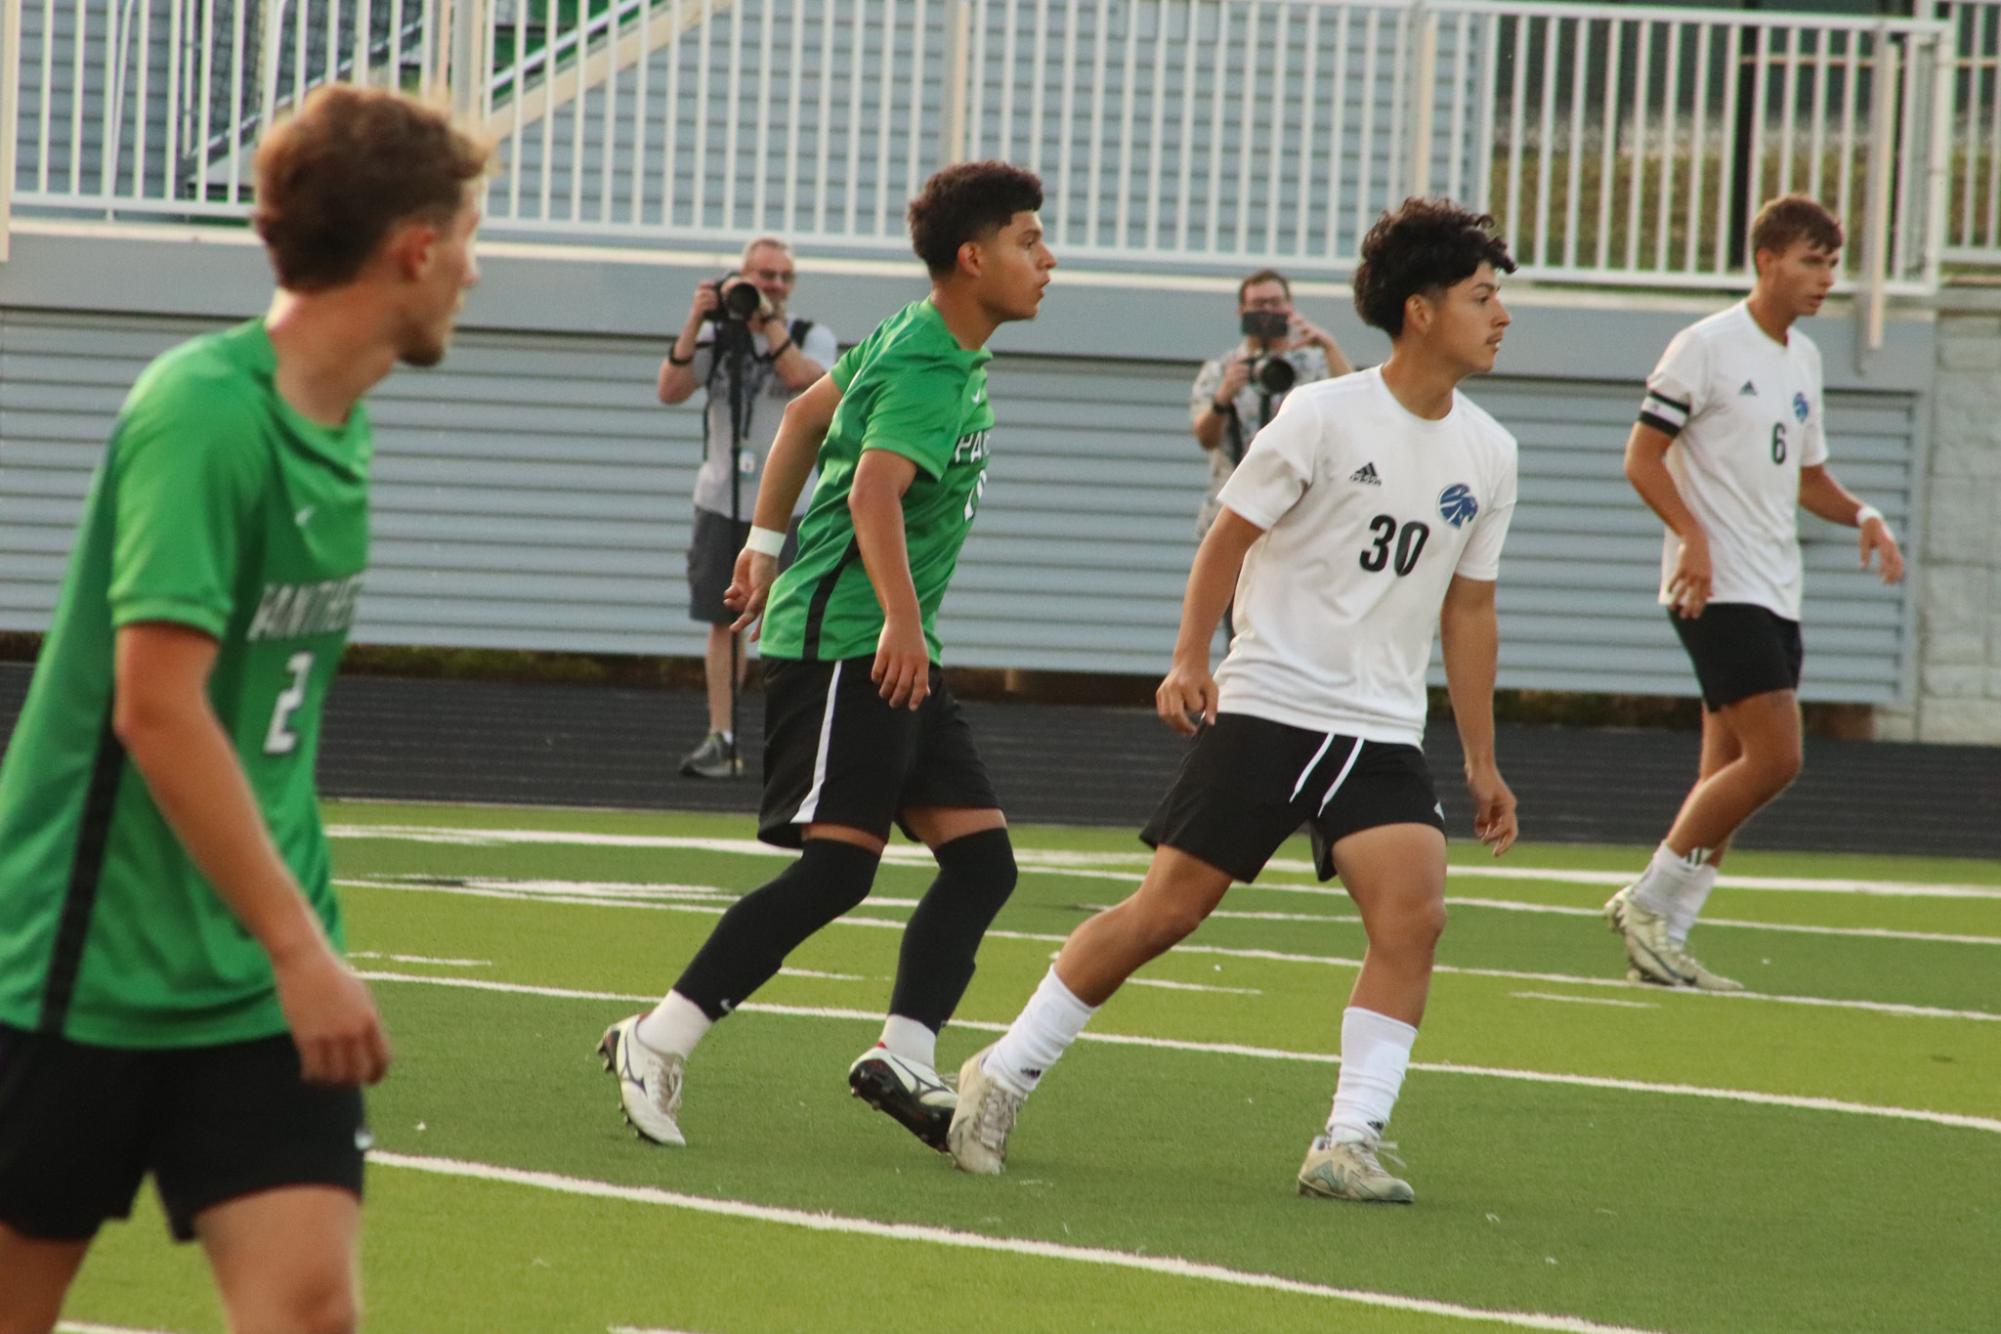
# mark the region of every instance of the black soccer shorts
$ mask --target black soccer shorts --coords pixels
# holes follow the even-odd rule
[[[1803,644],[1799,623],[1782,617],[1759,604],[1709,603],[1698,618],[1686,618],[1670,607],[1667,614],[1695,669],[1705,705],[1711,712],[1759,694],[1798,688],[1803,662]]]
[[[108,1219],[129,1217],[142,1177],[152,1174],[175,1240],[193,1240],[195,1218],[206,1209],[249,1194],[288,1186],[325,1185],[361,1196],[367,1133],[360,1090],[309,1085],[301,1080],[296,1049],[289,1035],[215,1046],[174,1049],[111,1049],[0,1026],[0,1221],[31,1239],[87,1242]]]
[[[1368,741],[1340,734],[1310,731],[1246,714],[1220,712],[1214,724],[1201,728],[1174,782],[1139,837],[1152,847],[1170,846],[1227,871],[1237,880],[1252,883],[1281,844],[1305,824],[1312,837],[1317,875],[1324,881],[1335,876],[1331,846],[1350,834],[1387,824],[1418,823],[1444,830],[1443,816],[1421,750],[1413,745]]]
[[[872,656],[826,662],[765,658],[765,782],[758,837],[777,846],[799,848],[806,825],[820,823],[849,826],[885,839],[905,809],[929,807],[999,809],[1000,802],[959,705],[935,663],[929,670],[930,693],[917,710],[890,707],[871,678]]]

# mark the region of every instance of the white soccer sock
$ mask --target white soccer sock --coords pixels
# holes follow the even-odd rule
[[[1718,878],[1719,870],[1713,863],[1705,863],[1687,883],[1675,893],[1668,916],[1668,935],[1671,942],[1678,947],[1684,945],[1693,926]]]
[[[1408,1066],[1417,1031],[1416,1027],[1372,1011],[1349,1005],[1344,1011],[1341,1032],[1341,1066],[1326,1132],[1334,1142],[1349,1142],[1379,1137],[1389,1121]]]
[[[676,1054],[688,1057],[714,1022],[693,1002],[675,991],[670,991],[657,1006],[643,1017],[637,1027],[638,1037],[648,1047],[663,1054]]]
[[[1692,849],[1687,858],[1676,852],[1664,841],[1656,851],[1646,869],[1633,887],[1632,898],[1657,915],[1671,916],[1677,899],[1701,871],[1706,855],[1706,849]]]
[[[921,1022],[907,1017],[891,1014],[886,1019],[878,1044],[900,1058],[936,1070],[936,1033]]]
[[[1046,1072],[1078,1036],[1097,1008],[1083,1004],[1061,981],[1052,965],[1030,1000],[983,1061],[982,1069],[1023,1096],[1033,1090]]]

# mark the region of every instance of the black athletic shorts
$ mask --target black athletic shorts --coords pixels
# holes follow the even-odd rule
[[[916,806],[998,810],[1000,803],[962,712],[935,663],[929,670],[930,693],[917,710],[890,707],[871,678],[872,656],[828,662],[765,658],[765,782],[758,837],[777,846],[799,848],[806,824],[829,823],[860,829],[885,839],[903,811]]]
[[[1347,835],[1387,824],[1420,823],[1444,830],[1443,816],[1421,750],[1413,745],[1366,741],[1351,736],[1312,731],[1245,714],[1221,713],[1214,724],[1203,727],[1186,755],[1176,779],[1139,837],[1152,847],[1169,846],[1225,870],[1238,880],[1252,883],[1281,844],[1305,824],[1311,833],[1318,877],[1324,881],[1335,876],[1331,846]]]
[[[142,1178],[151,1173],[176,1240],[193,1240],[195,1217],[210,1207],[263,1190],[299,1185],[331,1185],[361,1197],[367,1133],[360,1091],[307,1085],[300,1078],[297,1051],[289,1035],[208,1047],[165,1049],[106,1048],[0,1026],[0,1221],[31,1239],[85,1242],[110,1218],[128,1218]]]
[[[749,536],[753,524],[747,519],[733,524],[729,516],[696,507],[686,560],[690,618],[700,623],[727,626],[735,621],[737,613],[729,610],[722,599],[733,577],[735,562]],[[798,520],[793,521],[778,561],[781,570],[791,563],[797,552]]]
[[[1713,711],[1761,693],[1797,689],[1804,659],[1800,625],[1756,604],[1709,603],[1698,618],[1685,618],[1669,607],[1668,615],[1695,669],[1705,705]]]

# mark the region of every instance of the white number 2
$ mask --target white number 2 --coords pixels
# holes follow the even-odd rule
[[[305,702],[309,678],[313,665],[313,654],[299,651],[286,662],[286,670],[292,674],[292,684],[277,696],[265,743],[265,753],[273,755],[289,754],[297,747],[298,737],[288,727],[291,715]]]
[[[973,493],[969,495],[965,508],[964,515],[965,521],[969,523],[973,520],[979,503],[983,499],[987,478],[987,471],[983,468],[977,479]]]

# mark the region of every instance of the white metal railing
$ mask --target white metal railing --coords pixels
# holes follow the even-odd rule
[[[2001,265],[2001,0],[1918,0],[1919,11],[1944,20],[1955,37],[1955,58],[1952,76],[1952,134],[1944,259],[1967,264]]]
[[[1110,267],[1184,271],[1272,262],[1306,274],[1346,271],[1371,218],[1407,193],[1444,192],[1495,211],[1530,277],[1549,282],[1710,288],[1745,284],[1742,233],[1759,201],[1786,188],[1820,195],[1849,222],[1848,281],[1877,296],[1932,288],[1950,235],[1955,257],[2001,260],[2001,118],[1994,66],[1955,58],[1954,31],[1994,32],[2001,0],[1942,0],[1944,18],[1911,20],[1481,0],[511,0],[0,0],[1,238],[9,199],[17,213],[176,218],[244,215],[250,205],[247,150],[258,129],[315,83],[342,77],[430,89],[486,124],[500,145],[487,226],[503,236],[716,241],[772,229],[829,251],[903,252],[902,205],[928,172],[958,157],[1007,156],[1044,176],[1053,238],[1065,256]]]

